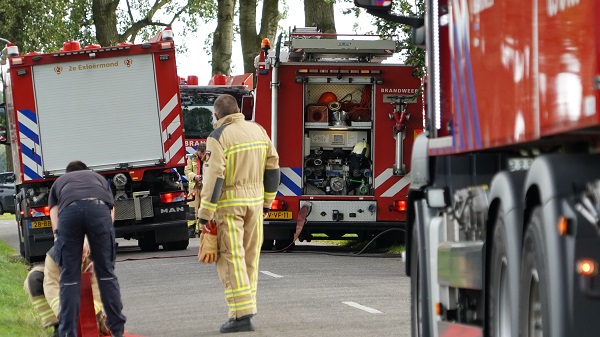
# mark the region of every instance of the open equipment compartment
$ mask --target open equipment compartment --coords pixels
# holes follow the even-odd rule
[[[303,155],[303,195],[325,195],[372,196],[374,191],[373,184],[373,164],[371,156],[373,152],[372,146],[373,132],[372,107],[373,85],[369,84],[336,84],[304,83],[304,99],[305,113]]]

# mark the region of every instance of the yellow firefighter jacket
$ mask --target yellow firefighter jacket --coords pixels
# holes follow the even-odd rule
[[[59,284],[60,274],[60,269],[55,261],[54,252],[54,248],[51,248],[47,254],[45,259],[44,270],[44,275],[43,286],[46,299],[53,311],[55,316],[59,318],[60,306],[59,292],[60,290]],[[94,274],[92,273],[91,283],[94,302],[95,313],[98,314],[102,309],[102,304],[97,280]],[[88,256],[82,263],[82,272],[93,262]]]
[[[244,114],[236,113],[223,117],[217,121],[215,129],[209,136],[207,140],[207,151],[205,156],[203,172],[203,185],[201,193],[200,208],[197,216],[201,219],[208,220],[213,219],[215,211],[219,208],[242,206],[262,205],[264,209],[269,209],[276,195],[280,177],[278,154],[266,132],[259,124],[244,120]],[[236,190],[244,190],[244,199],[236,197]]]
[[[187,158],[187,163],[184,169],[184,174],[188,181],[189,191],[191,194],[196,187],[201,188],[202,184],[201,182],[198,187],[197,184],[194,178],[197,175],[201,175],[201,172],[199,171],[199,167],[201,164],[201,159],[194,154]]]

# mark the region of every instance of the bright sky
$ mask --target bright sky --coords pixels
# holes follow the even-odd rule
[[[216,28],[216,22],[205,25],[205,28],[200,29],[196,36],[190,36],[186,38],[186,43],[188,47],[188,52],[184,55],[177,55],[178,65],[178,72],[181,77],[186,77],[189,75],[195,75],[199,77],[199,85],[207,84],[211,76],[211,56],[206,54],[203,47],[207,36],[211,32]],[[339,1],[334,4],[336,27],[338,33],[365,33],[374,30],[371,24],[371,20],[372,16],[363,12],[359,18],[355,18],[353,14],[345,15],[341,14],[343,10],[354,6],[353,2],[341,2]],[[288,18],[280,20],[279,26],[287,32],[290,26],[304,27],[304,12],[302,0],[285,0],[288,7]],[[239,36],[235,36],[232,65],[232,74],[243,74],[243,64],[239,40]],[[357,23],[358,30],[355,32],[352,30]],[[175,24],[173,30],[177,35],[177,28]],[[260,13],[262,9],[258,8],[256,12]],[[280,7],[280,12],[284,9]],[[175,43],[178,41],[176,36]]]

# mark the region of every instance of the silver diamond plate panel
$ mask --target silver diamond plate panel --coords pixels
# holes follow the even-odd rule
[[[299,203],[301,207],[311,202],[313,208],[307,218],[307,221],[332,222],[375,222],[376,220],[377,205],[376,201],[342,201],[307,201],[303,200]],[[333,220],[333,216],[336,211],[344,217],[338,221]]]
[[[135,203],[134,199],[128,199],[124,200],[116,200],[114,208],[115,208],[115,220],[123,220],[136,219],[136,212]],[[140,202],[140,208],[141,218],[153,217],[154,215],[152,201],[152,197],[141,197],[143,198],[138,198]]]

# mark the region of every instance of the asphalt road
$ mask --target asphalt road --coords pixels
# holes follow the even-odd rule
[[[291,253],[261,253],[258,298],[258,314],[252,319],[257,331],[240,334],[244,336],[318,336],[322,337],[381,336],[410,337],[410,279],[403,274],[404,266],[399,257],[369,256],[359,256],[336,247],[317,245],[300,245]],[[127,317],[126,331],[133,334],[154,337],[220,336],[219,327],[227,318],[227,308],[214,265],[204,265],[197,262],[198,239],[191,239],[189,248],[183,251],[146,253],[139,251],[135,241],[119,240],[116,271],[119,278],[124,306],[124,313]],[[18,250],[16,225],[11,221],[0,221],[0,238]]]

